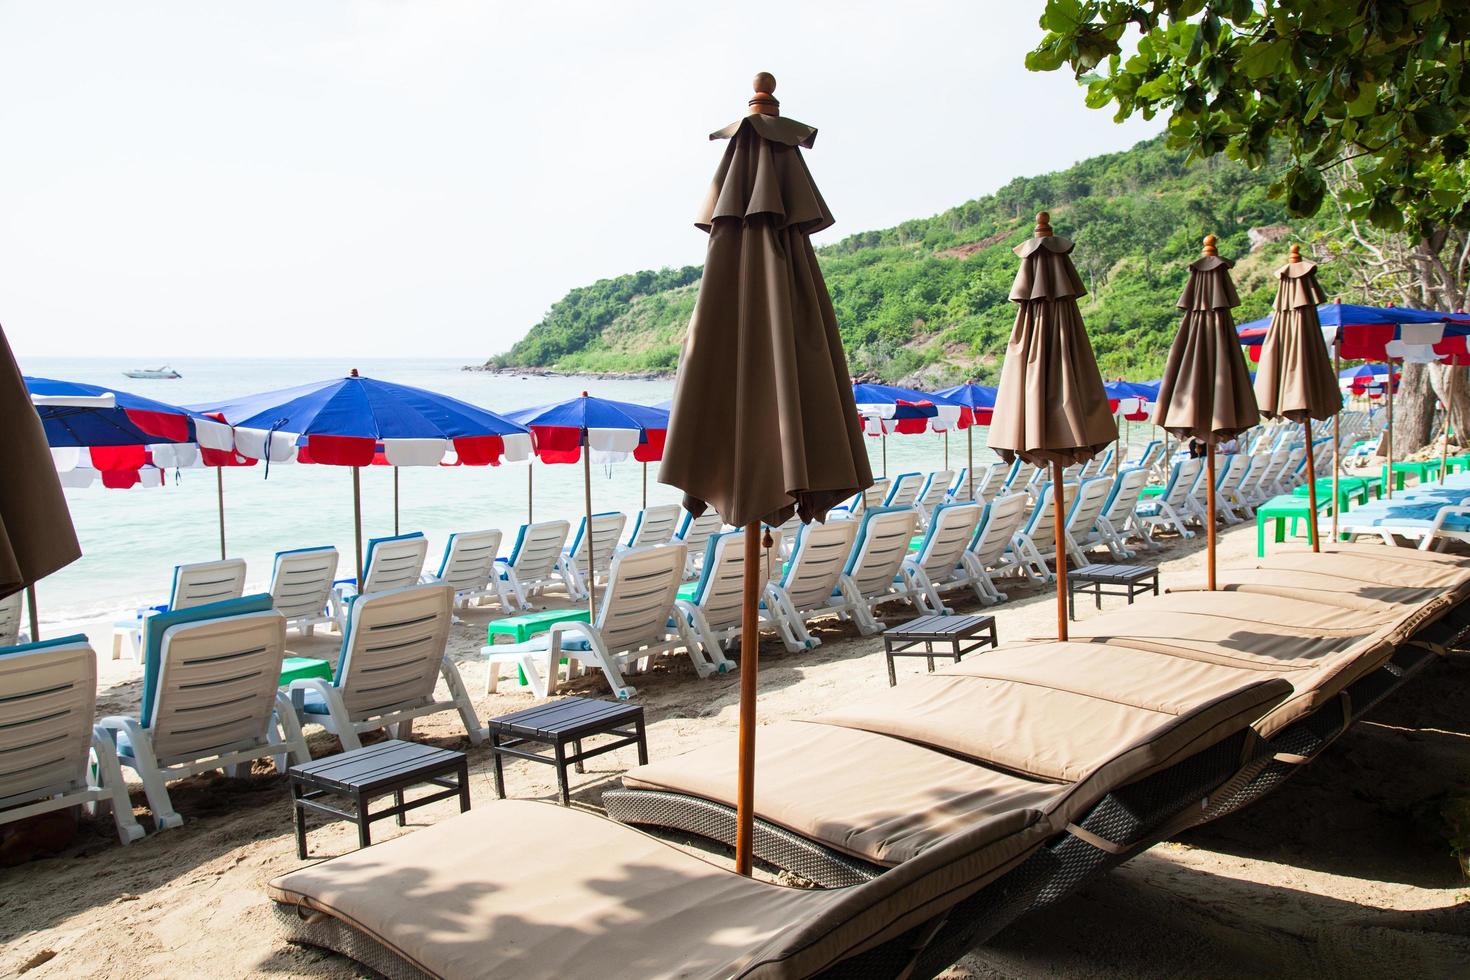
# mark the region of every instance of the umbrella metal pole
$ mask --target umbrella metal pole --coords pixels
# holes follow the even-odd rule
[[[740,693],[738,723],[738,769],[737,794],[736,872],[749,877],[752,871],[755,736],[759,638],[758,608],[760,545],[761,526],[758,520],[745,525],[744,534],[742,632],[740,663]]]
[[[974,424],[967,428],[967,476],[968,498],[971,502],[975,502],[974,483],[973,442],[973,432]]]
[[[1307,480],[1309,504],[1309,513],[1308,517],[1311,546],[1314,552],[1320,551],[1318,538],[1317,515],[1317,490],[1315,473],[1314,454],[1312,442],[1311,421],[1309,417],[1303,421],[1306,446]]]
[[[1440,480],[1441,485],[1445,482],[1447,471],[1447,461],[1451,427],[1451,410],[1454,379],[1454,366],[1452,363],[1447,369],[1445,384],[1445,396],[1444,401],[1445,413],[1444,440],[1442,448]]]
[[[1386,393],[1386,409],[1387,415],[1386,438],[1387,465],[1384,491],[1387,498],[1391,499],[1393,495],[1394,482],[1393,459],[1393,402],[1394,383],[1393,374],[1393,362],[1389,359],[1386,363],[1387,376]]]
[[[943,468],[948,471],[949,468],[949,433],[947,428],[944,433],[944,461]]]
[[[352,466],[354,520],[356,555],[356,565],[357,585],[359,592],[363,589],[365,572],[363,558],[361,505],[360,498],[360,467]]]
[[[880,437],[882,456],[882,474],[885,479],[887,477],[886,450],[886,430],[883,430]]]
[[[399,467],[393,466],[393,492],[394,514],[394,535],[400,534],[399,523]]]
[[[647,462],[642,462],[642,508],[647,510]]]
[[[531,461],[528,460],[527,502],[527,524],[534,523],[533,516],[533,471]]]
[[[34,585],[29,585],[26,590],[26,599],[30,631],[30,642],[35,643],[41,640],[39,633],[37,599]]]
[[[1057,629],[1058,641],[1068,641],[1068,605],[1067,601],[1068,581],[1067,553],[1065,545],[1065,492],[1063,486],[1063,467],[1060,461],[1053,461],[1051,465],[1052,470],[1057,578]]]
[[[1212,437],[1206,448],[1207,510],[1206,530],[1207,534],[1207,590],[1216,591],[1216,446]]]
[[[223,473],[223,467],[216,467],[217,481],[217,496],[220,550],[220,560],[226,560],[226,536],[224,510]]]
[[[590,438],[588,444],[583,447],[585,511],[586,515],[587,557],[588,572],[587,585],[589,614],[592,622],[596,622],[595,574],[594,551],[594,540],[592,518],[592,501],[590,485]]]
[[[1341,468],[1340,453],[1340,418],[1341,406],[1333,418],[1333,469],[1332,486],[1333,504],[1330,540],[1335,543],[1338,539],[1338,527],[1340,504],[1340,472]],[[1334,375],[1341,377],[1341,360],[1337,344],[1334,342]]]

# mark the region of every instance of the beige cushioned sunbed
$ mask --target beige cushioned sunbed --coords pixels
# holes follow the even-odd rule
[[[974,826],[892,873],[854,887],[826,890],[795,888],[744,878],[627,826],[548,803],[507,800],[489,803],[442,823],[284,875],[269,884],[269,897],[308,916],[323,913],[315,928],[331,930],[346,924],[384,949],[408,969],[390,972],[447,977],[489,976],[523,978],[806,977],[904,933],[973,894],[1033,851],[1049,833],[1038,812],[1020,808]],[[302,938],[311,937],[312,923],[301,923]]]

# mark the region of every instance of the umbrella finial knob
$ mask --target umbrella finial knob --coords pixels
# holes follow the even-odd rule
[[[1218,254],[1217,247],[1217,237],[1213,234],[1206,234],[1203,240],[1203,254],[1206,256],[1215,256]]]
[[[359,375],[358,369],[352,368],[350,371],[350,377],[358,377]]]
[[[773,95],[776,85],[775,77],[767,72],[760,72],[753,79],[753,87],[756,94],[747,102],[751,114],[779,115],[779,102]]]
[[[1036,218],[1035,233],[1035,237],[1051,237],[1053,233],[1050,223],[1050,216],[1048,211],[1039,211]]]
[[[1299,244],[1293,244],[1290,248],[1289,262],[1294,263],[1302,262],[1300,246]]]

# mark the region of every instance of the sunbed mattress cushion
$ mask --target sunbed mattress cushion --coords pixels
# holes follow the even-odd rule
[[[332,915],[369,936],[419,970],[434,976],[596,977],[613,978],[732,976],[780,977],[809,975],[917,925],[980,888],[1042,841],[1037,812],[1022,810],[974,829],[926,864],[921,863],[853,888],[826,891],[785,887],[739,876],[633,829],[583,812],[530,801],[497,801],[455,818],[282,876],[268,886],[274,901]]]
[[[1363,545],[1342,544],[1328,547],[1318,555],[1308,550],[1282,549],[1252,563],[1255,567],[1289,570],[1321,571],[1370,584],[1383,584],[1434,587],[1453,590],[1458,596],[1470,591],[1470,560],[1459,556],[1407,548],[1392,548],[1385,545]]]
[[[909,860],[934,843],[986,817],[1022,808],[1043,808],[1067,788],[1063,785],[1002,773],[905,741],[851,728],[805,722],[779,722],[759,728],[756,740],[757,816],[838,851],[878,864],[891,865]],[[736,805],[737,759],[732,742],[721,742],[633,769],[623,777],[627,788],[666,790],[712,800],[732,807]]]
[[[1369,583],[1316,570],[1260,568],[1220,570],[1217,574],[1217,590],[1266,595],[1282,595],[1345,608],[1366,609],[1391,608],[1408,615],[1421,607],[1439,605],[1448,592],[1442,587]],[[1205,591],[1207,586],[1203,579],[1169,584],[1168,593]]]

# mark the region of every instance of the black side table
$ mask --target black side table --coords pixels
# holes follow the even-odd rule
[[[1068,594],[1069,618],[1075,619],[1075,596],[1080,593],[1090,593],[1094,595],[1096,608],[1101,609],[1101,596],[1126,596],[1129,605],[1133,604],[1135,596],[1151,591],[1155,595],[1159,595],[1158,570],[1157,566],[1109,564],[1090,564],[1068,572]],[[1116,588],[1105,590],[1105,585]]]
[[[896,686],[894,658],[899,657],[922,657],[926,659],[929,673],[934,671],[934,657],[938,655],[951,658],[954,663],[960,663],[963,656],[986,647],[995,648],[998,642],[994,617],[989,615],[928,615],[889,628],[883,632],[889,685]],[[986,630],[989,635],[979,635]]]
[[[494,778],[498,797],[505,798],[503,758],[509,756],[550,765],[556,767],[562,804],[570,806],[567,764],[574,764],[577,772],[584,772],[583,761],[627,745],[637,745],[639,765],[648,762],[643,708],[639,705],[568,696],[561,700],[491,719],[487,726],[494,763]],[[611,735],[614,740],[590,749],[583,750],[582,740],[596,735]],[[534,743],[552,745],[553,753],[549,756],[519,747]],[[574,748],[570,755],[566,750],[569,744]]]
[[[464,753],[401,740],[391,740],[291,767],[287,773],[291,791],[298,858],[307,859],[305,815],[306,809],[357,824],[360,848],[370,846],[370,822],[392,816],[400,827],[405,825],[405,814],[410,810],[458,795],[461,813],[470,808],[467,762]],[[404,790],[420,783],[440,787],[442,791],[405,801]],[[347,811],[321,801],[330,794],[352,798],[356,808]],[[395,805],[377,812],[369,812],[370,800],[392,793]]]

